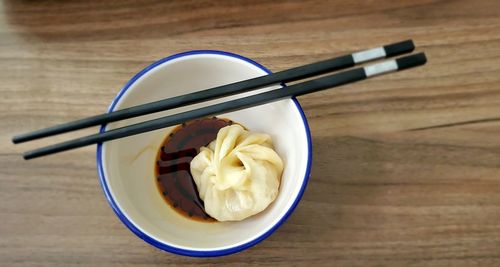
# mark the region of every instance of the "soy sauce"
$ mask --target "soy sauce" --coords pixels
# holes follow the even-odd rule
[[[159,191],[163,196],[167,203],[182,215],[192,219],[203,221],[216,221],[204,211],[204,203],[199,197],[196,185],[190,172],[190,161],[198,154],[200,147],[208,145],[211,141],[215,140],[219,130],[224,127],[234,123],[230,120],[213,117],[196,120],[177,126],[165,139],[158,152],[155,168],[156,182]]]

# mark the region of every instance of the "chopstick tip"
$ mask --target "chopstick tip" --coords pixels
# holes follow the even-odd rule
[[[35,158],[36,156],[34,155],[29,151],[24,153],[23,152],[22,156],[24,160],[29,160]]]
[[[422,65],[426,64],[427,60],[425,53],[422,52],[408,56],[395,59],[398,67],[398,70],[402,70]]]
[[[19,136],[13,136],[11,140],[13,144],[17,144],[20,143],[20,139]]]
[[[387,58],[388,57],[400,55],[405,53],[409,53],[413,51],[415,48],[415,44],[414,46],[413,40],[409,39],[410,40],[407,40],[385,46],[383,47],[386,53]]]

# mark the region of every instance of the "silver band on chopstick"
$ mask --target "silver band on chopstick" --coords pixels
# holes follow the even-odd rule
[[[388,60],[383,62],[375,64],[370,65],[363,68],[365,72],[366,77],[369,77],[378,75],[398,70],[398,65],[396,61],[397,60]]]
[[[357,52],[351,54],[354,65],[355,64],[363,63],[368,61],[395,56],[399,55],[406,51],[407,52],[411,52],[414,48],[414,43],[410,40],[401,42],[387,45],[380,47],[375,48]]]
[[[386,57],[386,52],[384,48],[382,47],[377,47],[379,48],[375,48],[358,52],[352,54],[353,60],[356,64],[373,60]]]

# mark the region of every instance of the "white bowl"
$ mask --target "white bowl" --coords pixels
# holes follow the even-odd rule
[[[157,152],[165,137],[173,127],[167,128],[104,143],[97,146],[97,164],[101,185],[112,208],[123,223],[140,238],[158,248],[177,254],[192,256],[219,256],[234,253],[247,248],[263,240],[279,227],[291,213],[299,201],[308,181],[311,161],[311,140],[307,120],[297,100],[292,98],[243,110],[220,115],[219,117],[228,118],[245,126],[251,131],[263,132],[271,135],[275,148],[284,161],[285,165],[280,187],[280,191],[275,201],[261,213],[239,222],[224,222],[208,223],[191,220],[180,215],[167,204],[156,188],[154,173]],[[109,112],[119,109],[254,77],[271,73],[266,68],[247,58],[235,54],[219,51],[191,51],[174,55],[157,61],[134,76],[117,95],[109,108]],[[101,132],[110,129],[190,109],[192,107],[173,110],[105,125],[101,128]],[[198,107],[222,101],[220,99],[193,106]],[[275,86],[248,93],[246,95],[271,89],[280,88]],[[225,99],[237,98],[242,96],[234,96]]]

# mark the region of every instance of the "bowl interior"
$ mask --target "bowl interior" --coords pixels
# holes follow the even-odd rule
[[[155,158],[161,143],[172,127],[104,143],[100,149],[102,154],[98,159],[99,166],[102,170],[101,179],[108,198],[121,218],[136,228],[136,234],[143,235],[161,244],[161,248],[166,249],[170,248],[193,251],[212,251],[228,249],[244,245],[263,237],[273,229],[286,215],[300,195],[304,183],[307,179],[308,166],[310,153],[308,143],[307,123],[303,119],[299,108],[292,99],[288,99],[218,116],[236,121],[251,130],[271,134],[275,148],[284,161],[285,167],[277,199],[263,212],[240,222],[224,222],[208,223],[193,221],[178,214],[163,200],[156,187],[154,174]],[[229,55],[212,53],[197,53],[180,56],[159,62],[134,78],[117,97],[110,109],[115,110],[233,82],[266,74],[265,70],[246,60]],[[127,125],[189,109],[223,101],[220,99],[197,105],[109,124],[105,128],[110,129]],[[271,89],[266,88],[247,94],[251,94]]]

